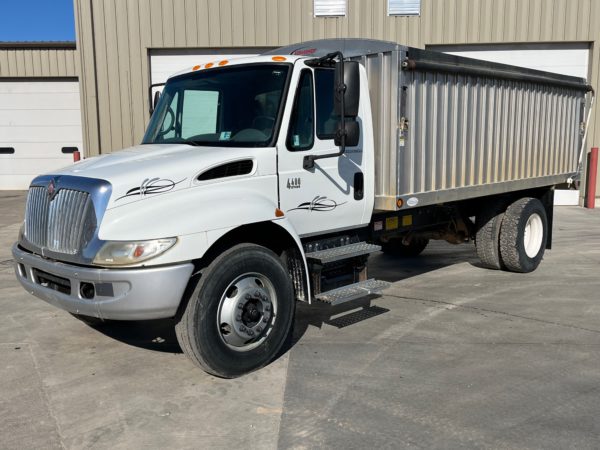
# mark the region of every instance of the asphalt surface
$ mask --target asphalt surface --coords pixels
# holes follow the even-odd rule
[[[394,283],[382,296],[335,308],[298,306],[292,348],[265,369],[232,381],[209,377],[190,363],[180,351],[169,322],[126,323],[95,329],[27,294],[15,280],[9,251],[21,223],[25,195],[21,192],[0,192],[0,449],[45,448],[265,448],[525,448],[548,449],[600,448],[600,211],[569,207],[556,208],[553,249],[547,253],[539,269],[532,274],[515,274],[478,268],[473,245],[456,246],[435,242],[418,258],[403,260],[377,254],[372,259],[370,275]]]

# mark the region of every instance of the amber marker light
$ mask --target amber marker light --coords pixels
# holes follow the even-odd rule
[[[214,64],[211,62],[210,62],[206,64],[205,67],[205,68],[209,68],[213,67]]]
[[[221,66],[226,66],[224,65],[228,64],[229,61],[227,60],[223,60],[219,62],[218,65]]]
[[[201,67],[200,65],[196,65],[191,69],[194,71],[196,71],[200,69]]]
[[[282,56],[273,56],[272,59],[273,61],[280,62],[286,61],[286,58]]]
[[[282,217],[284,216],[284,212],[278,208],[276,208],[275,211],[275,216],[278,217]]]
[[[399,198],[396,203],[397,203],[397,207],[400,208],[402,207],[404,202],[403,201],[401,198]]]

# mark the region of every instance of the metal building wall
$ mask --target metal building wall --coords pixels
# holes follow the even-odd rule
[[[278,46],[310,39],[342,37],[359,37],[389,40],[415,47],[438,44],[556,42],[570,41],[591,42],[590,82],[596,89],[600,84],[600,0],[422,0],[420,17],[387,17],[387,0],[348,0],[347,16],[331,18],[313,18],[313,0],[75,0],[77,37],[81,66],[81,84],[85,147],[88,154],[110,152],[139,142],[148,119],[147,94],[149,79],[149,49],[172,48],[213,48],[255,46]],[[600,113],[593,117],[587,146],[600,145]]]
[[[59,44],[47,43],[32,44],[28,43],[1,43],[0,48],[0,77],[7,78],[39,77],[43,78],[56,77],[69,77],[73,78],[78,76],[77,68],[79,60],[74,43],[63,43]]]

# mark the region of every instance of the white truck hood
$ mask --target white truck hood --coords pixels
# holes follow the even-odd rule
[[[100,179],[110,182],[112,186],[112,193],[107,209],[120,206],[154,196],[187,188],[197,184],[196,178],[201,173],[210,168],[229,162],[244,159],[252,159],[256,162],[257,152],[268,149],[217,147],[197,147],[184,144],[145,144],[132,147],[113,153],[87,159],[53,173],[53,175],[67,175]]]

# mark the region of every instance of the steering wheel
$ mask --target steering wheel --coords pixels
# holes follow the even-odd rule
[[[165,120],[167,115],[169,116],[169,123],[168,127],[165,128],[167,129],[163,129],[166,122],[168,121],[164,120],[163,122],[163,126],[161,127],[161,131],[158,132],[157,137],[162,137],[172,130],[174,126],[175,122],[175,114],[171,107],[169,105],[166,111]]]
[[[259,115],[255,116],[252,123],[252,127],[258,129],[264,129],[273,128],[273,127],[275,123],[275,117],[268,116],[264,115]],[[264,122],[264,126],[259,126],[261,125],[261,121]]]

